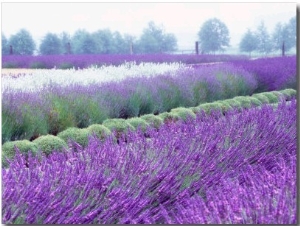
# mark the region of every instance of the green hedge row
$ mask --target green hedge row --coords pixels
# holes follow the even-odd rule
[[[14,157],[17,147],[21,153],[28,153],[30,150],[32,154],[38,154],[40,150],[47,155],[54,151],[62,151],[68,147],[68,142],[74,141],[84,147],[88,144],[88,140],[90,136],[95,136],[103,141],[108,136],[112,135],[117,139],[129,130],[137,130],[139,127],[143,132],[150,126],[158,129],[163,123],[172,122],[179,120],[186,120],[190,118],[196,118],[196,114],[201,112],[210,113],[216,110],[222,111],[224,113],[229,110],[234,108],[240,110],[254,106],[260,106],[263,104],[273,104],[278,102],[283,99],[288,101],[295,97],[296,97],[296,90],[292,89],[284,89],[286,90],[260,93],[249,96],[238,96],[231,99],[221,100],[209,103],[205,103],[195,107],[186,108],[180,107],[172,109],[170,112],[165,112],[158,115],[149,114],[128,119],[107,119],[101,124],[95,124],[83,129],[71,127],[57,134],[57,136],[49,135],[41,136],[31,142],[27,140],[12,141],[4,143],[2,147],[2,162],[3,166],[7,166],[7,158],[11,159]]]

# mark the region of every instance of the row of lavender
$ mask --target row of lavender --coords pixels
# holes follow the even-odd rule
[[[180,55],[166,54],[143,54],[139,55],[61,55],[39,56],[2,56],[2,68],[48,68],[46,69],[56,68],[66,69],[67,68],[86,68],[95,65],[99,66],[106,65],[120,65],[125,63],[134,61],[138,64],[147,62],[158,63],[164,63],[181,62],[187,64],[205,63],[216,62],[223,62],[247,59],[247,56],[219,55],[198,55],[184,54]]]
[[[241,95],[250,95],[261,90],[277,90],[296,86],[296,57],[285,57],[287,58],[261,59],[233,64],[226,63],[202,66],[198,68],[179,68],[175,74],[166,72],[162,75],[146,78],[142,76],[125,79],[119,82],[112,82],[83,85],[75,84],[64,85],[50,84],[37,92],[4,90],[2,96],[2,143],[11,140],[32,139],[45,134],[56,134],[69,127],[85,128],[92,124],[98,124],[109,118],[129,118],[152,113],[156,114],[168,111],[177,107],[191,107],[199,104]],[[278,68],[278,73],[267,74],[251,73],[244,69],[248,64],[253,68],[273,67]],[[286,70],[279,70],[282,66]]]
[[[2,169],[2,224],[18,224],[113,224],[117,223],[148,224],[164,224],[169,223],[182,224],[215,224],[219,223],[248,224],[297,224],[296,203],[296,99],[288,104],[283,102],[276,108],[266,105],[261,108],[252,108],[241,112],[231,111],[225,115],[213,114],[199,117],[195,120],[174,124],[164,124],[159,131],[149,130],[150,138],[146,138],[139,132],[129,134],[126,142],[116,143],[109,139],[104,142],[93,138],[85,149],[78,147],[66,152],[55,152],[47,156],[35,157],[29,156],[26,168],[24,156],[18,155],[11,164],[10,169]]]
[[[118,143],[120,138],[122,139],[126,137],[129,130],[134,131],[141,129],[146,137],[148,137],[147,130],[150,127],[157,129],[164,123],[175,123],[179,121],[185,121],[196,118],[196,114],[198,114],[202,111],[209,114],[218,111],[225,115],[229,111],[235,109],[238,111],[252,107],[256,107],[260,108],[263,104],[269,104],[272,106],[277,107],[278,103],[284,100],[288,102],[296,98],[296,90],[292,89],[286,89],[284,90],[259,93],[251,96],[238,96],[231,99],[220,100],[209,103],[202,104],[196,107],[184,108],[181,107],[172,109],[171,112],[165,112],[159,115],[147,114],[140,117],[134,117],[126,120],[124,119],[107,119],[101,124],[93,124],[86,128],[82,128],[70,127],[58,133],[57,136],[49,135],[43,135],[35,139],[31,142],[27,140],[21,140],[6,142],[2,145],[2,167],[9,167],[9,162],[15,157],[16,149],[25,155],[30,151],[35,155],[41,152],[45,153],[46,155],[51,154],[53,150],[62,151],[70,144],[81,145],[82,147],[86,147],[91,136],[94,136],[102,140],[113,138]]]

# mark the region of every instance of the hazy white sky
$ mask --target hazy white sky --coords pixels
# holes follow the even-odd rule
[[[119,3],[25,3],[9,3],[2,2],[2,33],[8,38],[22,28],[27,29],[35,39],[39,40],[48,32],[60,34],[64,30],[72,35],[77,29],[85,29],[91,33],[99,29],[109,28],[112,31],[118,31],[122,34],[125,33],[140,36],[147,23],[152,20],[158,25],[163,25],[167,33],[174,33],[177,38],[179,49],[194,49],[194,43],[197,39],[197,34],[200,29],[202,24],[208,19],[216,17],[226,24],[229,30],[231,38],[230,44],[234,46],[238,44],[242,36],[249,29],[255,30],[262,19],[271,34],[277,22],[287,22],[292,17],[296,15],[296,3],[127,3],[123,2]]]

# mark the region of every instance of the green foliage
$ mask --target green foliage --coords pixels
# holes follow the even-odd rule
[[[129,130],[134,130],[134,127],[127,122],[127,120],[123,119],[107,119],[101,124],[106,127],[111,131],[115,131],[119,133],[122,132],[127,132]]]
[[[50,55],[61,54],[61,42],[59,38],[56,34],[51,33],[47,33],[44,37],[40,45],[39,50],[40,54],[45,55]]]
[[[272,46],[269,34],[266,27],[265,26],[264,22],[262,21],[258,27],[256,32],[257,42],[257,50],[261,53],[266,54],[272,51]]]
[[[218,19],[217,18],[213,18],[206,21],[202,26],[198,34],[201,48],[202,52],[207,53],[219,51],[223,51],[225,46],[229,46],[230,37],[229,36],[229,31],[226,25]]]
[[[199,81],[195,83],[192,88],[193,90],[193,96],[195,104],[196,105],[203,103],[207,102],[206,101],[208,90],[206,82]]]
[[[71,46],[68,45],[71,43],[71,38],[69,34],[65,32],[62,32],[59,36],[60,41],[61,45],[60,44],[61,50],[59,51],[63,54],[70,54],[72,53]]]
[[[261,94],[268,98],[270,104],[271,103],[277,103],[278,101],[278,97],[274,94],[270,92],[262,92]]]
[[[58,68],[61,69],[70,69],[74,68],[74,65],[70,63],[61,63]]]
[[[16,63],[8,62],[3,64],[2,63],[2,68],[18,68],[19,67]]]
[[[2,32],[2,57],[4,55],[8,55],[9,53],[9,48],[8,41],[4,34]]]
[[[69,108],[72,115],[76,123],[76,127],[83,128],[85,128],[92,124],[99,123],[101,123],[108,117],[106,112],[102,109],[100,107],[95,100],[94,101],[91,97],[82,95],[79,95],[74,98],[72,98],[72,101],[68,101]]]
[[[149,126],[149,124],[143,119],[138,117],[134,117],[134,118],[127,119],[127,122],[131,125],[136,129],[140,128],[142,131],[146,131],[146,130]]]
[[[290,100],[294,97],[296,97],[297,93],[297,91],[293,89],[287,89],[280,91],[284,96],[285,96],[286,100]]]
[[[40,62],[35,62],[31,63],[29,67],[33,69],[46,69],[47,67],[44,63]]]
[[[69,127],[73,127],[77,126],[77,122],[75,117],[74,117],[73,113],[70,108],[70,103],[67,99],[60,98],[57,96],[53,96],[51,101],[52,103],[52,108],[49,114],[48,121],[48,123],[50,127],[49,129],[50,133],[55,135],[59,132]]]
[[[114,43],[113,36],[112,32],[108,29],[104,29],[102,30],[98,30],[95,32],[91,34],[93,41],[94,39],[95,45],[95,49],[96,53],[101,54],[110,54],[115,53],[114,49],[115,49]],[[122,44],[121,42],[120,44]]]
[[[247,97],[250,101],[252,106],[261,106],[262,104],[262,102],[256,98],[254,97]]]
[[[164,53],[172,51],[175,51],[177,48],[177,40],[174,34],[169,33],[165,33],[164,27],[159,27],[152,21],[148,23],[148,27],[144,29],[142,34],[137,44],[139,54],[140,53]]]
[[[136,91],[134,94],[129,97],[129,99],[127,99],[126,109],[126,113],[128,116],[129,117],[134,117],[138,116],[140,111],[140,107],[142,103],[142,101],[140,96]]]
[[[161,79],[166,83],[159,87],[157,92],[159,93],[160,101],[159,100],[160,106],[156,106],[157,109],[154,110],[157,110],[159,112],[164,112],[169,111],[174,108],[180,106],[184,102],[182,99],[180,91],[178,87],[171,79],[166,77],[162,77]]]
[[[289,21],[287,25],[287,31],[289,35],[287,39],[288,41],[289,42],[290,42],[292,47],[295,47],[297,42],[296,43],[297,39],[297,25],[296,16],[295,16],[293,17],[292,17]]]
[[[188,108],[191,109],[195,114],[199,114],[197,113],[201,112],[201,107],[199,106],[195,106],[197,107],[192,107]]]
[[[252,95],[252,97],[258,99],[261,103],[266,104],[270,103],[269,102],[269,99],[264,95],[259,93],[257,94]]]
[[[204,111],[206,113],[211,113],[213,111],[220,111],[222,110],[222,106],[221,104],[216,102],[211,102],[213,103],[206,103],[199,105],[200,111]]]
[[[38,150],[38,146],[34,143],[31,142],[27,140],[19,140],[17,141],[7,142],[3,144],[2,149],[2,166],[8,166],[7,158],[9,159],[13,159],[15,155],[16,151],[16,147],[20,152],[26,155],[27,155],[30,150],[33,154],[36,154]]]
[[[45,120],[43,112],[40,109],[36,107],[31,107],[24,105],[22,108],[23,121],[22,125],[19,129],[20,132],[23,131],[22,134],[25,134],[25,136],[20,138],[22,138],[29,139],[33,137],[39,137],[37,136],[48,134],[49,125],[47,124],[47,120]]]
[[[248,52],[250,56],[251,54],[251,52],[255,51],[257,48],[257,39],[255,35],[254,35],[250,29],[248,29],[246,33],[244,35],[239,45],[239,48],[241,52]]]
[[[228,102],[224,101],[217,101],[214,103],[218,103],[221,108],[222,112],[224,113],[228,111],[228,110],[232,110],[233,108]]]
[[[74,34],[71,41],[72,47],[73,52],[76,54],[95,54],[96,52],[96,44],[93,38],[90,33],[83,29],[78,29]]]
[[[2,109],[2,144],[13,139],[15,131],[17,130],[17,122],[13,119],[17,117],[6,109]]]
[[[181,119],[176,113],[169,112],[165,112],[158,115],[158,117],[160,117],[163,121],[164,123],[175,122]]]
[[[273,45],[274,50],[282,50],[282,46],[284,42],[284,45],[285,51],[289,51],[290,49],[296,45],[296,38],[295,40],[296,35],[295,31],[296,25],[297,24],[293,23],[293,19],[292,17],[289,23],[286,23],[282,24],[281,22],[277,23],[275,27],[274,31],[272,35],[272,39]]]
[[[220,82],[221,86],[219,90],[215,92],[213,89],[211,96],[215,96],[213,100],[224,99],[232,98],[236,96],[240,96],[248,94],[251,91],[244,78],[240,75],[228,74],[224,74],[224,72],[220,71],[216,74],[216,79]],[[218,95],[215,94],[218,93]]]
[[[47,155],[51,154],[54,151],[62,151],[66,149],[67,147],[67,145],[65,141],[60,138],[56,136],[50,135],[43,135],[45,136],[41,136],[33,141],[33,143],[37,145],[40,150]]]
[[[74,141],[84,147],[88,145],[89,136],[91,135],[90,130],[86,129],[82,129],[74,127],[71,127],[57,134],[57,137],[61,138],[63,140],[67,143],[70,141]]]
[[[32,55],[36,47],[36,45],[31,35],[27,30],[23,29],[20,30],[20,31],[10,37],[9,42],[9,46],[10,44],[13,48],[13,54],[18,55]]]
[[[233,99],[239,102],[240,102],[242,108],[250,108],[251,106],[251,102],[249,98],[249,96],[237,96],[239,97],[234,97]]]
[[[163,123],[163,120],[158,116],[156,116],[152,114],[147,114],[140,117],[140,118],[145,120],[147,123],[155,128],[159,128]]]
[[[48,125],[41,110],[39,108],[31,107],[27,105],[23,105],[20,109],[19,113],[22,112],[22,115],[19,115],[16,113],[6,109],[2,109],[2,143],[8,141],[12,140],[29,139],[48,133]],[[18,118],[18,121],[13,119]]]
[[[87,129],[91,135],[93,135],[97,136],[100,140],[104,140],[106,137],[111,135],[112,134],[110,130],[108,128],[103,125],[97,124],[92,124],[94,125],[90,125]]]
[[[189,119],[190,118],[191,118],[195,119],[196,117],[195,113],[190,109],[188,108],[178,107],[180,108],[175,108],[171,110],[171,113],[175,113],[177,115],[183,120],[185,121]]]
[[[275,97],[276,95],[278,100],[285,99],[285,98],[284,94],[279,91],[271,91],[270,93],[275,95]]]

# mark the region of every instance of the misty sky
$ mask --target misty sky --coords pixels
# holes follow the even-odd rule
[[[200,29],[202,24],[208,19],[216,17],[226,24],[229,30],[231,38],[230,45],[235,47],[240,42],[242,35],[246,32],[248,28],[255,30],[261,21],[263,20],[268,28],[270,34],[278,22],[286,23],[292,17],[296,15],[296,3],[2,3],[2,33],[8,38],[22,28],[27,29],[32,35],[34,39],[39,40],[48,32],[59,34],[64,31],[68,32],[71,36],[78,29],[85,29],[89,32],[93,32],[99,29],[109,28],[112,32],[118,31],[122,34],[126,33],[139,37],[149,21],[153,21],[158,25],[163,25],[167,33],[174,33],[177,38],[179,50],[194,49],[194,43],[197,39],[197,34]]]

